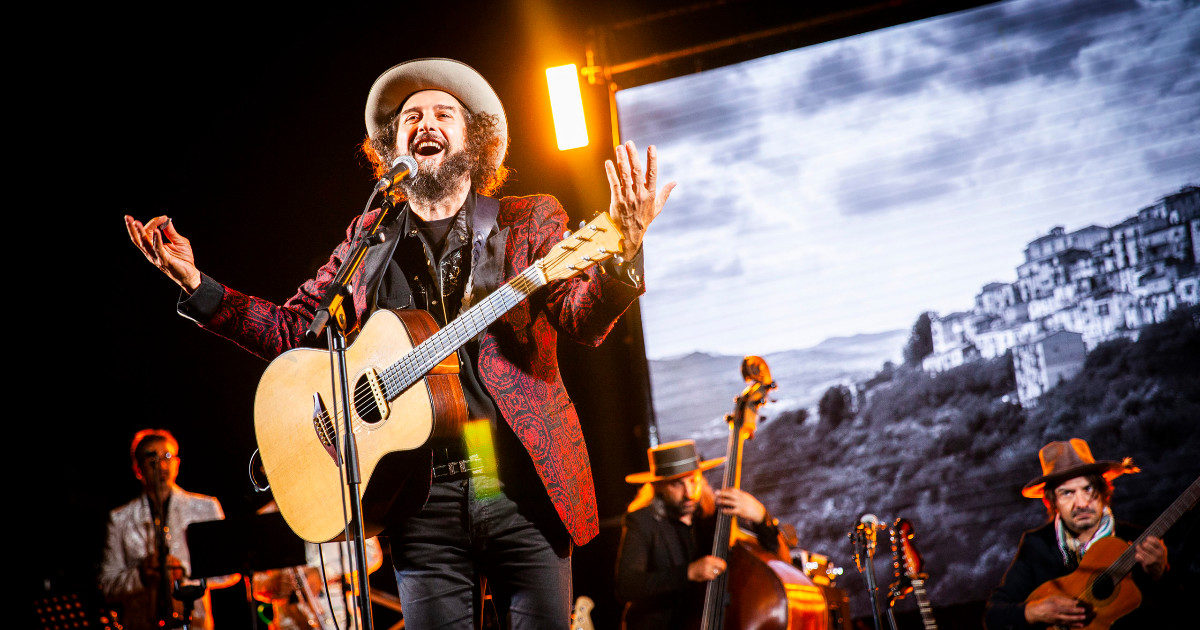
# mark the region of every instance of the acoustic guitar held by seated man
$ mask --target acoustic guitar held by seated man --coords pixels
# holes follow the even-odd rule
[[[1178,507],[1194,499],[1200,484],[1196,484],[1146,531],[1116,519],[1111,504],[1113,491],[1112,480],[1124,474],[1140,472],[1128,457],[1121,461],[1096,461],[1084,439],[1051,442],[1038,451],[1043,474],[1024,485],[1023,496],[1042,499],[1050,518],[1046,524],[1024,533],[1014,560],[987,605],[986,624],[990,630],[1055,627],[1099,629],[1108,628],[1154,628],[1175,627],[1168,595],[1171,591],[1167,549],[1160,537],[1182,510]]]

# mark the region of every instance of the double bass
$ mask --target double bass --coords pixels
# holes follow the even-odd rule
[[[791,562],[790,551],[780,535],[778,550],[774,553],[765,549],[753,535],[740,531],[733,516],[717,512],[712,555],[726,561],[727,570],[708,583],[700,630],[827,630],[833,627],[825,592]],[[728,417],[730,432],[722,488],[740,488],[744,440],[752,438],[757,426],[757,411],[775,385],[766,362],[758,356],[746,356],[741,365],[741,373],[748,385],[736,399],[733,411]]]

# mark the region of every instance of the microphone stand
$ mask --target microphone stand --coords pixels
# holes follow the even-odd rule
[[[360,489],[361,477],[357,445],[351,421],[350,408],[351,391],[346,370],[345,350],[346,346],[346,300],[352,296],[353,288],[348,284],[349,280],[360,267],[370,246],[382,242],[381,227],[385,225],[394,207],[390,200],[384,201],[380,215],[368,231],[358,237],[331,284],[327,288],[307,333],[308,338],[315,339],[325,332],[329,351],[337,365],[336,385],[340,392],[344,443],[342,462],[345,482],[349,489],[350,510],[354,526],[347,536],[352,538],[355,559],[353,570],[358,575],[359,587],[355,602],[361,613],[364,630],[372,630],[373,625],[366,560],[365,537]],[[378,187],[368,200],[364,214],[380,191]]]
[[[857,570],[865,575],[875,630],[882,630],[877,599],[877,589],[874,576],[873,561],[875,546],[875,533],[873,525],[859,523],[849,535],[855,552],[854,558]]]

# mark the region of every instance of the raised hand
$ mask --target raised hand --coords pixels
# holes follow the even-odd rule
[[[610,190],[610,203],[609,214],[620,230],[624,238],[622,255],[627,259],[631,258],[639,249],[648,226],[660,213],[676,183],[671,181],[659,191],[657,187],[658,166],[656,148],[652,145],[647,149],[646,166],[644,172],[638,158],[637,151],[633,142],[629,141],[615,148],[615,160],[606,160],[605,168]]]
[[[201,275],[196,265],[190,241],[177,232],[171,220],[165,215],[154,218],[144,224],[126,214],[124,218],[128,234],[134,244],[152,264],[189,293],[195,290],[200,284]]]

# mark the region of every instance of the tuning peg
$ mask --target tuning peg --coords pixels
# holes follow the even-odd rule
[[[586,222],[581,220],[578,225],[579,229],[581,229],[586,226]]]
[[[564,231],[563,236],[564,239],[569,237],[571,234],[571,232],[569,231]]]

